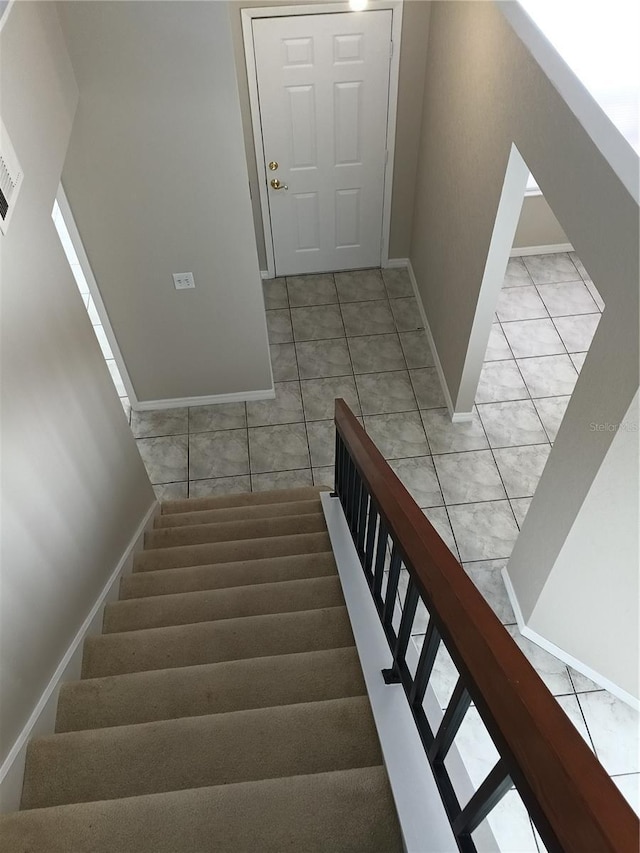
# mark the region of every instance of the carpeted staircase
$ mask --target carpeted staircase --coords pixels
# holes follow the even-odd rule
[[[120,600],[105,606],[103,634],[86,639],[81,680],[63,685],[59,699],[55,735],[33,739],[28,749],[21,810],[0,820],[0,848],[15,853],[227,853],[377,851],[402,851],[400,832],[323,515],[317,488],[166,502],[143,551],[136,556],[133,574],[122,579]]]

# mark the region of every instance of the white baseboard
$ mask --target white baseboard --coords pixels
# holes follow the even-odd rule
[[[120,578],[132,570],[134,555],[144,547],[144,533],[152,528],[153,520],[159,509],[159,503],[155,501],[142,519],[118,563],[69,646],[23,729],[0,769],[0,813],[19,810],[21,796],[27,747],[29,740],[36,736],[45,736],[54,733],[59,689],[64,682],[80,679],[84,639],[89,635],[101,633],[104,603],[117,599]]]
[[[508,573],[507,566],[501,570],[508,597],[513,609],[519,631],[523,636],[590,679],[603,688],[635,709],[640,711],[640,700],[617,685],[541,635],[530,628],[526,625],[523,616],[514,588]]]
[[[419,291],[414,271],[410,259],[407,263],[407,268],[412,286],[431,351],[434,358],[435,365],[447,408],[453,420],[460,416],[455,414],[453,403],[448,387],[431,330],[428,321],[422,300]],[[463,415],[461,420],[469,420],[471,416],[467,417]]]
[[[230,393],[207,396],[178,398],[170,399],[139,401],[131,405],[134,410],[139,411],[162,410],[183,407],[190,407],[228,403],[257,401],[275,398],[275,391],[273,387],[269,389]]]
[[[451,419],[452,423],[465,423],[470,422],[473,418],[473,411],[469,412],[453,412],[451,415]]]
[[[265,280],[268,279],[272,278],[272,277],[268,270],[260,270],[260,273],[261,279]]]
[[[518,257],[532,255],[538,255],[560,253],[575,251],[571,243],[566,243],[562,244],[558,244],[511,248],[510,257]]]
[[[407,268],[410,262],[408,258],[389,258],[382,262],[382,267],[391,269],[394,268]]]

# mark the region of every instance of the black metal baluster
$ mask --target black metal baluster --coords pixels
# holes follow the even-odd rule
[[[388,635],[391,629],[395,603],[395,599],[398,587],[401,565],[401,558],[394,543],[392,550],[388,579],[385,597],[383,615],[383,625]]]
[[[466,805],[452,822],[452,826],[455,836],[461,839],[470,837],[471,833],[475,830],[502,798],[511,787],[512,783],[506,764],[503,759],[499,759],[497,763],[471,798]]]
[[[347,496],[349,484],[350,457],[348,450],[343,440],[342,442],[342,483],[341,500],[346,513]]]
[[[359,473],[353,463],[353,487],[350,496],[350,527],[354,541],[357,530],[358,518],[359,498],[361,486],[361,481]]]
[[[339,496],[344,510],[346,503],[346,494],[348,486],[348,452],[343,440],[341,438],[341,481],[340,483]]]
[[[429,681],[436,657],[441,639],[433,618],[430,618],[420,655],[414,679],[408,698],[411,705],[421,705],[423,700],[427,685]]]
[[[356,542],[356,548],[362,564],[364,561],[364,547],[368,512],[369,495],[363,481],[361,479],[361,486],[358,513],[358,520]]]
[[[356,473],[355,466],[350,456],[347,457],[347,486],[345,496],[344,512],[351,532],[353,529],[353,517],[352,513],[353,497],[353,493],[355,489],[356,479]]]
[[[429,759],[435,763],[442,762],[453,742],[471,702],[471,698],[461,678],[459,678],[442,720],[429,751]]]
[[[382,597],[382,585],[386,555],[386,551],[388,539],[388,532],[381,517],[378,529],[378,536],[375,561],[374,576],[373,593],[374,601],[380,614],[382,614],[384,605]]]
[[[340,434],[336,428],[335,441],[334,477],[334,490],[335,494],[340,495],[343,490],[342,478],[343,472],[343,457],[342,453],[343,449],[343,443]]]
[[[363,567],[370,586],[373,584],[373,575],[372,570],[375,538],[379,516],[372,499],[370,497],[369,504],[368,522]]]
[[[382,671],[386,683],[395,683],[403,681],[403,676],[410,678],[406,665],[406,652],[416,611],[419,596],[417,588],[410,577],[404,603],[397,638],[393,652],[393,664],[391,669]]]
[[[397,662],[404,662],[414,620],[419,598],[418,590],[413,580],[409,577],[408,587],[403,606],[402,613],[394,655]]]

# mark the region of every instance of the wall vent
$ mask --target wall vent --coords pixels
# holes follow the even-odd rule
[[[0,233],[6,234],[11,217],[13,213],[24,176],[13,147],[3,122],[0,121]]]

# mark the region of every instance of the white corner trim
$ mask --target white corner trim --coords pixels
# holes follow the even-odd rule
[[[3,11],[0,15],[0,33],[5,25],[12,8],[16,0],[9,0],[9,1]]]
[[[640,712],[640,700],[585,664],[526,625],[514,588],[506,566],[502,570],[502,575],[509,600],[512,606],[518,627],[521,635],[584,675],[636,710]]]
[[[456,849],[456,843],[402,686],[398,684],[386,685],[380,671],[391,666],[392,656],[342,511],[339,499],[330,497],[329,492],[322,492],[321,499],[341,583],[378,734],[407,853],[423,853],[427,851],[448,851]]]
[[[260,270],[260,275],[262,280],[266,280],[274,278],[274,276],[268,271],[270,270]]]
[[[382,264],[383,268],[391,269],[396,268],[407,268],[409,265],[409,258],[388,258]]]
[[[108,342],[131,404],[135,408],[137,397],[116,338],[110,323],[109,317],[102,298],[101,293],[88,258],[63,186],[59,184],[56,197],[63,219],[93,300]]]
[[[424,326],[428,341],[434,360],[435,365],[447,408],[453,420],[455,413],[453,403],[431,330],[428,321],[422,300],[419,291],[415,274],[409,258],[407,266],[408,272],[422,321]],[[469,413],[468,418],[464,412],[461,419],[466,420],[470,420],[473,413]]]
[[[575,251],[571,243],[564,243],[562,244],[554,244],[534,246],[524,247],[513,247],[510,252],[510,257],[519,257],[533,255],[539,255],[570,252]]]
[[[471,326],[466,346],[464,361],[454,404],[456,413],[473,411],[496,309],[503,284],[509,256],[521,212],[529,170],[516,145],[512,142],[503,180],[499,201],[495,216]]]
[[[275,388],[252,391],[236,392],[206,396],[139,401],[131,405],[134,410],[139,411],[162,410],[183,407],[191,407],[226,403],[258,401],[275,398]]]
[[[154,518],[159,511],[160,506],[157,500],[152,503],[136,529],[116,566],[73,639],[4,762],[0,768],[0,812],[19,810],[28,741],[35,736],[45,736],[54,732],[59,689],[63,683],[80,678],[84,640],[87,636],[100,633],[102,628],[102,610],[106,602],[117,598],[119,579],[131,571],[135,554],[143,548],[145,532],[152,528]]]

